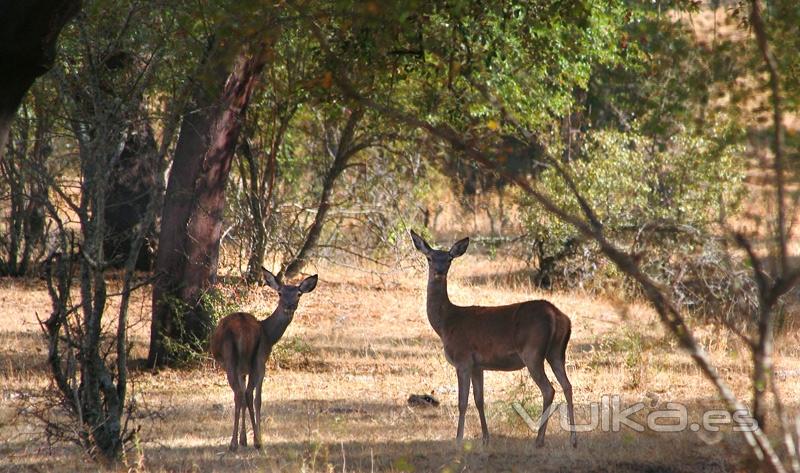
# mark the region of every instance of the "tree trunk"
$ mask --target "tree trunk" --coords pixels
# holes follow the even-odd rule
[[[153,313],[148,364],[154,366],[179,361],[168,348],[171,341],[194,350],[202,348],[211,329],[211,315],[202,303],[202,296],[215,282],[225,200],[225,188],[244,115],[259,74],[265,63],[264,47],[252,54],[245,49],[236,56],[230,75],[224,74],[226,51],[216,47],[207,63],[210,76],[210,87],[196,86],[194,93],[194,106],[201,112],[187,113],[184,117],[166,192],[156,263],[156,280],[153,291]],[[221,94],[214,97],[214,90],[221,90]]]
[[[3,156],[10,127],[17,110],[28,90],[36,79],[52,67],[58,35],[67,22],[76,15],[81,5],[81,0],[0,0],[0,71],[4,71],[0,76],[0,160]]]
[[[279,279],[294,277],[301,271],[307,262],[309,254],[316,246],[319,240],[324,224],[325,218],[330,207],[330,198],[336,180],[343,170],[346,163],[346,158],[340,159],[338,155],[336,159],[324,178],[322,191],[314,220],[307,231],[303,244],[300,249],[286,266],[285,270],[278,274]]]

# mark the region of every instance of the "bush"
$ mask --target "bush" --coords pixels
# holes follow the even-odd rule
[[[701,136],[683,128],[663,143],[634,131],[598,130],[587,132],[580,157],[564,166],[573,177],[579,191],[594,210],[609,237],[646,254],[646,263],[642,266],[666,284],[675,283],[673,265],[685,262],[686,256],[699,254],[719,221],[736,210],[743,196],[745,163],[741,146],[729,144],[736,142],[732,127],[719,125],[705,129]],[[614,267],[607,264],[595,246],[583,242],[575,229],[546,212],[530,199],[523,215],[540,267],[540,282],[596,289],[619,286],[620,279]],[[556,169],[550,167],[540,175],[538,183],[561,206],[577,216],[581,212],[578,202]]]
[[[758,297],[756,284],[752,276],[752,271],[744,260],[731,255],[720,241],[712,238],[706,238],[686,245],[669,257],[654,258],[652,263],[648,265],[647,271],[667,283],[674,301],[697,316],[710,318],[712,321],[740,327],[755,322],[758,308]]]
[[[189,336],[185,323],[185,316],[175,317],[176,332],[179,336],[174,338],[165,336],[163,341],[166,351],[174,361],[176,366],[191,366],[199,364],[208,359],[207,349],[211,340],[203,340]],[[201,296],[199,303],[201,309],[210,315],[210,326],[208,332],[211,335],[219,320],[228,314],[239,311],[241,307],[241,301],[239,295],[234,291],[224,286],[218,286],[210,289]],[[173,307],[174,314],[186,314],[193,310],[188,304],[178,298],[168,298],[169,302]]]

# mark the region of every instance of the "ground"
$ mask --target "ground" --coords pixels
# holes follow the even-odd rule
[[[425,275],[421,263],[383,273],[323,266],[318,269],[321,279],[316,291],[303,297],[295,319],[269,364],[264,386],[264,449],[244,447],[234,454],[227,450],[232,424],[232,395],[222,370],[209,360],[187,369],[134,370],[132,394],[143,418],[135,422],[141,429],[124,465],[111,468],[128,471],[416,471],[737,471],[747,467],[746,448],[740,433],[640,432],[623,427],[619,432],[598,429],[578,434],[578,449],[572,449],[556,413],[550,423],[544,448],[533,448],[534,435],[510,405],[519,401],[535,418],[542,406],[538,390],[525,371],[486,374],[487,416],[493,439],[482,446],[477,415],[470,398],[465,445],[459,449],[454,440],[457,420],[456,378],[424,313]],[[607,395],[619,395],[623,408],[644,401],[647,407],[631,418],[640,419],[670,401],[687,406],[690,422],[699,419],[705,410],[720,406],[716,394],[689,359],[663,331],[654,313],[643,303],[616,300],[575,292],[545,292],[533,288],[526,277],[511,280],[503,275],[524,273],[520,262],[469,255],[455,262],[451,271],[451,298],[459,305],[489,305],[541,298],[550,300],[571,317],[574,326],[566,364],[574,389],[579,424],[590,421],[590,404]],[[48,445],[41,436],[41,426],[25,413],[31,394],[42,392],[49,384],[45,361],[46,351],[36,317],[49,314],[49,302],[43,281],[0,279],[0,471],[72,471],[97,469],[78,449],[65,444]],[[742,344],[725,332],[693,321],[699,338],[737,394],[749,400],[748,363]],[[786,404],[796,410],[800,393],[800,339],[791,329],[777,340],[776,372]],[[145,358],[149,328],[149,294],[142,291],[131,306],[133,358]],[[269,314],[278,298],[269,288],[227,287],[227,294],[261,318]],[[408,407],[408,395],[428,393],[442,401],[437,408]],[[556,402],[564,402],[560,389],[548,367],[548,374],[556,389]]]

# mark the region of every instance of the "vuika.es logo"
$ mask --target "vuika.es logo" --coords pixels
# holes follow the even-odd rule
[[[723,409],[710,409],[693,414],[695,421],[691,422],[688,409],[685,405],[677,402],[667,402],[659,405],[657,396],[651,394],[651,402],[638,402],[622,407],[621,395],[602,395],[600,401],[588,404],[588,419],[576,419],[575,432],[601,431],[606,432],[619,432],[624,427],[637,432],[648,430],[655,432],[679,432],[688,430],[701,434],[714,434],[720,432],[720,427],[732,425],[735,432],[754,431],[757,424],[749,411],[745,409],[730,412]],[[566,405],[553,403],[535,422],[519,402],[513,402],[512,407],[532,431],[537,432],[543,423],[551,417],[554,412],[559,411],[559,422],[562,429],[569,431],[570,427],[568,421]]]

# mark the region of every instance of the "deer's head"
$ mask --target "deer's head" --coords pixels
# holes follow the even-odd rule
[[[306,278],[297,285],[282,284],[270,271],[262,268],[264,273],[265,281],[267,285],[277,291],[279,295],[279,301],[278,305],[288,314],[293,314],[297,308],[300,297],[304,294],[313,291],[316,286],[318,279],[318,275],[313,275]]]
[[[466,252],[469,244],[469,238],[465,238],[458,241],[447,251],[434,249],[421,237],[412,230],[410,232],[415,248],[425,255],[428,261],[429,275],[435,279],[441,279],[446,277],[453,259],[462,255]]]

